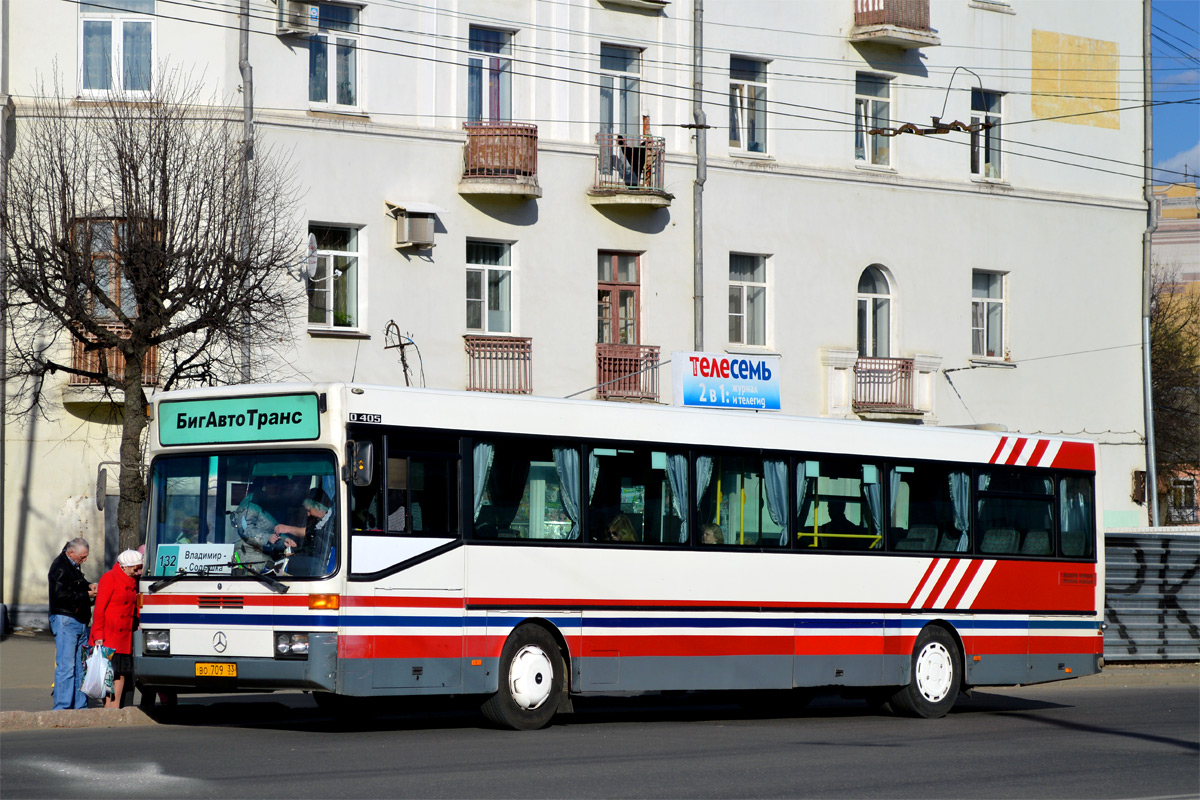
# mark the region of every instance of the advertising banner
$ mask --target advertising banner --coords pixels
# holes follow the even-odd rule
[[[675,406],[761,410],[780,410],[779,356],[759,356],[740,354],[710,353],[676,351],[672,353],[672,368]]]

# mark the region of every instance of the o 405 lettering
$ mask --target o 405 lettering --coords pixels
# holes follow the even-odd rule
[[[382,423],[382,415],[378,414],[354,413],[349,413],[349,422],[373,423],[380,424]]]

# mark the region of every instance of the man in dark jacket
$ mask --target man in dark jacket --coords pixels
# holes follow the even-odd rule
[[[87,708],[87,697],[80,691],[83,677],[82,650],[87,641],[92,603],[96,594],[96,584],[89,584],[82,572],[82,566],[88,557],[90,548],[86,540],[81,537],[68,541],[61,554],[51,563],[48,575],[50,626],[56,641],[56,659],[53,695],[54,709]]]

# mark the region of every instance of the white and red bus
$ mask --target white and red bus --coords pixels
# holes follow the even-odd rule
[[[475,695],[491,720],[517,729],[542,727],[575,696],[685,690],[791,690],[802,698],[815,687],[841,687],[922,717],[941,717],[970,686],[1037,683],[1096,673],[1102,663],[1103,560],[1097,541],[1097,450],[1089,441],[966,430],[799,418],[763,412],[707,410],[332,383],[167,391],[153,399],[147,549],[135,670],[144,692],[303,689],[323,700],[382,695]]]

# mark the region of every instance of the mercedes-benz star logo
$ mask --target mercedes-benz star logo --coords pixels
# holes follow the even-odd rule
[[[216,652],[223,653],[227,647],[227,638],[225,632],[219,631],[213,636],[213,647]]]

